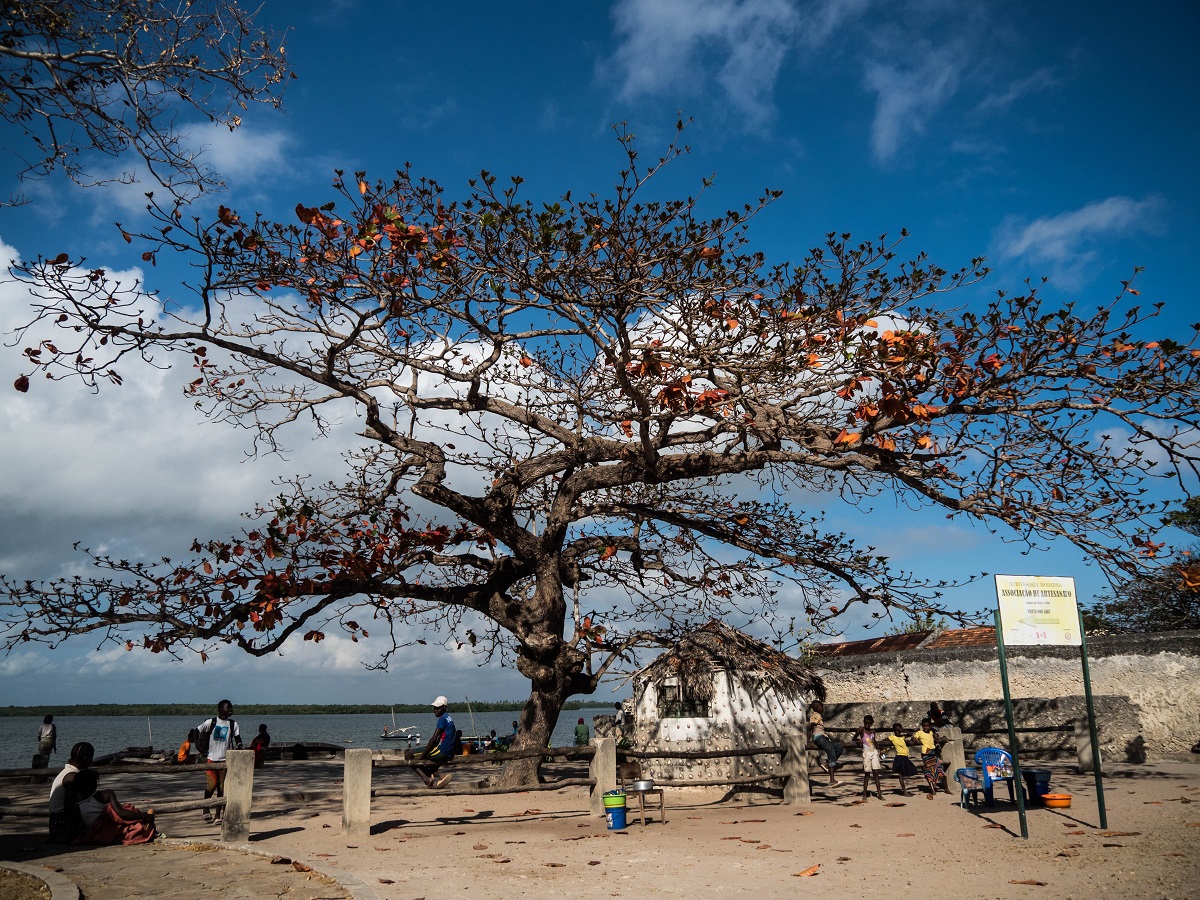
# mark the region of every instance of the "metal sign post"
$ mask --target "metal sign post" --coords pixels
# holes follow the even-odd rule
[[[1102,778],[1101,759],[1091,686],[1088,659],[1082,614],[1078,610],[1078,622],[1081,639],[1080,645],[1083,674],[1093,769],[1095,779],[1100,828],[1104,829],[1108,828]]]
[[[994,612],[1000,669],[1002,681],[1005,709],[1009,738],[1009,750],[1013,763],[1013,777],[1022,837],[1027,840],[1029,836],[1024,795],[1024,786],[1019,764],[1015,723],[1008,677],[1004,637],[1001,618],[1001,612],[999,608]]]
[[[998,607],[995,613],[997,643],[1008,723],[1010,748],[1014,763],[1014,777],[1021,785],[1016,749],[1016,735],[1007,672],[1005,645],[1052,645],[1080,647],[1085,696],[1096,785],[1100,825],[1107,829],[1097,728],[1095,718],[1082,616],[1076,597],[1074,579],[1069,577],[995,575]],[[1028,837],[1023,801],[1019,804],[1023,837]]]

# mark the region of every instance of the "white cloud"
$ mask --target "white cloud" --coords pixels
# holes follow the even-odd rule
[[[277,178],[289,169],[286,151],[291,138],[285,131],[274,129],[261,129],[245,124],[233,131],[219,124],[195,133],[195,138],[203,147],[202,160],[208,163],[232,185],[245,184],[268,174]]]
[[[866,87],[877,94],[876,109],[872,126],[871,147],[877,161],[886,162],[894,157],[903,141],[910,136],[923,133],[927,123],[957,91],[961,74],[966,65],[968,56],[964,48],[957,43],[948,46],[930,49],[924,54],[909,51],[905,56],[918,58],[920,63],[913,68],[902,69],[899,65],[881,62],[871,62],[866,65],[864,81]]]
[[[240,514],[279,492],[273,481],[284,474],[311,474],[316,482],[341,479],[344,449],[364,443],[354,432],[358,424],[349,411],[326,439],[316,439],[300,425],[285,434],[287,455],[250,459],[251,432],[207,421],[182,390],[193,374],[190,368],[162,369],[131,360],[121,368],[125,383],[92,393],[76,381],[52,382],[36,376],[27,394],[12,388],[16,376],[29,373],[20,350],[53,333],[50,324],[18,341],[12,332],[31,318],[30,296],[23,284],[0,282],[0,364],[0,504],[0,572],[19,581],[90,572],[88,558],[72,549],[73,542],[116,557],[148,560],[181,556],[195,538],[222,537],[246,525]],[[180,659],[100,643],[100,635],[75,637],[57,650],[28,645],[0,659],[0,677],[12,702],[100,702],[115,699],[155,703],[236,693],[232,685],[255,685],[262,702],[338,702],[349,696],[364,702],[388,702],[397,674],[405,679],[405,694],[451,693],[498,699],[524,696],[529,683],[513,670],[491,665],[481,694],[477,658],[468,648],[445,649],[432,634],[429,645],[401,649],[386,672],[367,671],[363,664],[376,661],[385,648],[383,628],[356,643],[330,628],[322,643],[293,642],[272,656],[257,659],[231,647],[220,647],[205,665],[191,652]],[[127,284],[142,277],[141,270],[107,271]],[[0,242],[0,261],[16,260],[17,250]],[[477,357],[479,348],[463,347],[459,352]],[[537,390],[528,374],[526,391]],[[434,417],[430,428],[446,425]]]
[[[696,92],[713,79],[721,86],[727,102],[739,112],[748,128],[758,130],[768,125],[774,114],[773,90],[784,60],[800,32],[801,19],[797,5],[787,0],[620,0],[612,13],[620,45],[614,57],[620,77],[619,97],[627,101],[643,96],[659,96],[672,91]],[[832,28],[838,17],[829,13],[824,27]]]
[[[1153,233],[1162,228],[1166,202],[1156,194],[1138,200],[1125,196],[1116,196],[1090,203],[1081,208],[1027,222],[1016,216],[1010,216],[999,227],[995,244],[1000,257],[1020,259],[1049,267],[1051,275],[1062,285],[1068,287],[1078,286],[1085,272],[1098,255],[1097,243],[1105,239],[1146,232]]]
[[[47,322],[18,342],[13,331],[31,317],[29,292],[21,283],[0,284],[0,329],[8,346],[0,348],[0,382],[5,416],[0,417],[0,502],[7,514],[0,523],[0,571],[27,577],[55,576],[74,569],[83,559],[70,550],[74,541],[136,559],[178,554],[196,537],[215,537],[238,530],[240,513],[278,493],[271,481],[283,473],[298,472],[329,479],[342,470],[341,451],[359,440],[345,427],[326,440],[313,441],[308,434],[293,432],[286,462],[272,456],[249,460],[250,432],[208,422],[182,390],[193,374],[189,368],[164,369],[127,360],[120,369],[125,383],[92,393],[75,380],[55,382],[34,376],[28,393],[17,393],[11,386],[18,375],[28,372],[21,349],[47,337],[62,341]],[[109,271],[109,276],[130,283],[142,273]],[[0,258],[16,259],[16,251],[0,243]]]
[[[978,104],[977,109],[981,111],[992,110],[1007,110],[1019,99],[1029,94],[1053,88],[1059,84],[1059,80],[1053,68],[1042,68],[1023,78],[1010,83],[1004,90],[991,93]]]

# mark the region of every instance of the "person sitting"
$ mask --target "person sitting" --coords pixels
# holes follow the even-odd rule
[[[90,769],[79,773],[74,781],[78,810],[86,830],[74,843],[103,845],[147,843],[154,840],[156,833],[153,811],[143,812],[138,810],[131,804],[120,804],[115,794],[110,790],[98,790],[98,775]]]
[[[405,753],[408,760],[420,760],[421,764],[412,766],[427,787],[434,788],[444,788],[451,780],[450,773],[438,777],[437,772],[455,753],[455,748],[459,741],[460,732],[456,729],[453,719],[447,712],[448,700],[443,696],[438,696],[431,705],[437,720],[433,735],[424,750],[416,754]]]
[[[78,742],[72,747],[68,762],[54,780],[49,797],[49,842],[54,843],[68,843],[82,833],[84,829],[78,813],[74,779],[83,771],[89,768],[94,758],[94,746],[88,742]]]

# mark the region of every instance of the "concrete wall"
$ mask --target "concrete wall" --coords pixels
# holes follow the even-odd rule
[[[1103,751],[1108,758],[1127,758],[1143,750],[1149,758],[1185,753],[1200,737],[1200,632],[1190,631],[1127,636],[1096,637],[1088,640],[1089,664]],[[954,650],[924,650],[818,659],[816,666],[827,687],[830,724],[842,727],[858,726],[864,713],[874,714],[877,723],[899,720],[908,727],[916,726],[931,701],[939,701],[962,728],[1004,727],[1002,689],[995,647]],[[1059,724],[1084,715],[1082,671],[1078,647],[1014,647],[1008,649],[1010,687],[1017,711],[1017,726]]]

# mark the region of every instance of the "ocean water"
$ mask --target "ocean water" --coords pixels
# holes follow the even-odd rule
[[[55,716],[54,721],[58,729],[58,751],[50,759],[50,768],[58,769],[67,761],[72,744],[84,740],[92,742],[99,757],[132,746],[151,746],[157,749],[177,749],[192,728],[204,721],[205,716],[130,717],[126,716],[85,717]],[[266,724],[273,742],[313,741],[334,744],[348,748],[396,749],[409,746],[401,742],[379,740],[384,725],[392,728],[392,718],[389,714],[264,716],[247,719],[236,716],[243,742],[247,747],[261,724]],[[0,768],[27,768],[37,750],[37,734],[42,717],[0,717]],[[465,734],[486,734],[494,729],[501,736],[511,733],[516,711],[480,713],[451,713],[457,725]],[[563,711],[550,742],[554,746],[567,746],[573,744],[573,731],[578,718],[583,717],[590,727],[592,716],[612,714],[612,706]],[[422,736],[420,746],[431,737],[435,717],[431,714],[396,714],[396,727],[415,726]]]

